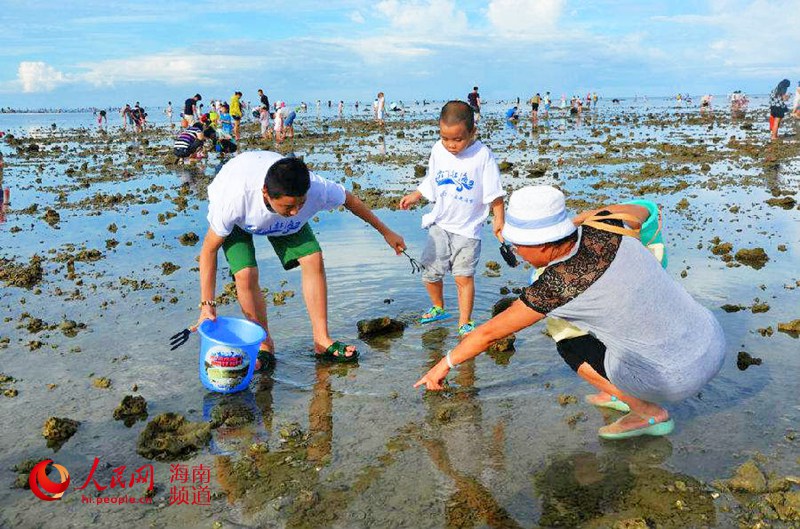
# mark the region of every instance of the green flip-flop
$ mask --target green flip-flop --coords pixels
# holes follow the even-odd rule
[[[318,353],[315,355],[318,360],[324,360],[342,363],[349,363],[358,361],[359,354],[356,349],[350,356],[345,355],[348,345],[338,341],[336,341],[328,347],[323,353]]]
[[[654,417],[650,417],[648,421],[648,426],[623,432],[615,433],[607,433],[599,432],[599,436],[604,439],[611,440],[622,440],[645,435],[656,436],[664,436],[670,434],[674,429],[674,422],[671,418],[664,422],[656,423]]]
[[[598,403],[592,402],[589,399],[590,395],[583,398],[586,403],[597,407],[610,409],[626,413],[630,412],[630,407],[624,402],[618,399],[616,396],[612,395],[610,401],[602,403]]]

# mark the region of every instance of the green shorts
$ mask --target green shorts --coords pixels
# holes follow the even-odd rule
[[[298,232],[284,236],[267,236],[285,270],[290,270],[300,265],[298,259],[317,252],[321,252],[321,248],[310,226],[306,223]],[[257,267],[253,235],[235,226],[232,232],[225,239],[222,246],[232,276],[244,268]]]

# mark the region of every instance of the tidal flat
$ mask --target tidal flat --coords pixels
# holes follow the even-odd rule
[[[169,337],[197,321],[199,293],[197,254],[206,229],[206,189],[221,164],[215,152],[203,163],[176,166],[170,154],[174,130],[159,122],[138,136],[115,125],[99,133],[90,114],[2,115],[4,169],[0,177],[11,193],[0,238],[0,527],[358,527],[574,527],[579,528],[800,527],[800,406],[797,399],[800,348],[800,140],[797,123],[787,118],[780,141],[769,142],[766,100],[755,98],[746,116],[734,118],[722,107],[704,116],[671,100],[606,102],[577,119],[558,109],[537,122],[506,123],[501,103],[489,105],[479,125],[479,138],[494,151],[508,191],[525,185],[553,184],[565,191],[571,212],[634,198],[647,198],[662,206],[670,275],[719,318],[728,341],[725,367],[698,395],[669,409],[678,427],[669,437],[613,442],[599,440],[596,430],[619,414],[590,408],[581,398],[592,391],[563,363],[541,324],[518,333],[509,347],[484,354],[451,373],[448,391],[428,395],[410,386],[458,342],[455,318],[420,327],[414,320],[429,304],[419,275],[368,226],[343,210],[322,213],[310,223],[323,248],[328,278],[331,334],[358,345],[362,357],[356,366],[316,363],[298,271],[284,272],[266,240],[255,244],[278,362],[242,393],[229,396],[208,393],[198,379],[198,337],[170,352]],[[419,223],[425,207],[400,212],[396,202],[421,180],[437,131],[438,104],[413,105],[379,128],[365,112],[339,117],[325,110],[297,114],[296,137],[276,150],[301,156],[316,173],[339,182],[365,200],[390,227],[404,236],[410,256],[420,257],[426,236]],[[527,285],[531,269],[505,267],[487,224],[476,284],[475,320],[487,321],[496,302]],[[69,470],[71,485],[59,502],[43,502],[25,489],[32,462],[51,459]],[[220,315],[240,316],[223,258],[216,283]],[[396,319],[390,334],[358,333],[357,320]],[[241,149],[277,149],[259,138],[255,122],[245,123]],[[113,504],[95,501],[123,495],[152,499],[149,503]],[[131,474],[152,464],[153,491]],[[446,303],[455,308],[455,285],[445,283]]]

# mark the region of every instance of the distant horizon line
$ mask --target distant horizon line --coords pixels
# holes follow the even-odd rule
[[[0,114],[23,114],[27,113],[36,114],[93,112],[101,110],[119,109],[130,103],[125,103],[121,105],[107,106],[86,106],[58,108],[54,107],[24,108],[16,108],[9,106],[0,106]],[[638,94],[623,96],[598,96],[600,100],[611,100],[615,99],[624,100],[641,98],[660,99],[676,99],[678,94],[670,95],[660,95]],[[418,105],[420,101],[437,102],[445,102],[449,99],[414,98],[413,102]],[[495,100],[482,101],[489,104],[496,103],[513,103],[513,99],[500,98]],[[725,94],[709,94],[713,97],[727,97],[736,91],[732,91]],[[707,94],[698,94],[680,93],[680,95],[687,95],[698,98]],[[745,94],[753,97],[767,97],[768,93],[761,94]],[[153,108],[166,108],[166,105],[151,105],[146,106]],[[311,99],[306,103],[310,105],[318,100],[323,102],[328,100]],[[362,100],[343,101],[351,105]],[[180,106],[181,102],[173,104],[173,108]],[[338,100],[330,99],[332,103],[338,104]],[[291,104],[300,104],[307,101],[301,99],[300,102]],[[553,100],[561,100],[559,96]],[[520,97],[520,102],[524,101]],[[402,102],[402,99],[396,100]]]

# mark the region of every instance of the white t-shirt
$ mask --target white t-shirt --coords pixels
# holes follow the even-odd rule
[[[435,203],[432,210],[422,217],[422,227],[427,228],[434,224],[451,233],[474,239],[480,239],[481,228],[489,213],[489,205],[497,198],[505,195],[500,178],[499,168],[491,151],[478,140],[456,156],[447,151],[440,140],[434,145],[430,156],[427,176],[417,189],[428,200]]]
[[[240,154],[226,163],[208,187],[209,205],[207,219],[213,232],[222,237],[228,236],[236,225],[250,233],[258,235],[283,236],[298,232],[317,212],[335,208],[345,203],[346,194],[343,186],[310,173],[310,188],[306,196],[306,202],[294,217],[285,217],[269,210],[265,203],[262,192],[265,177],[271,165],[284,157],[280,154],[268,151],[248,151]]]

